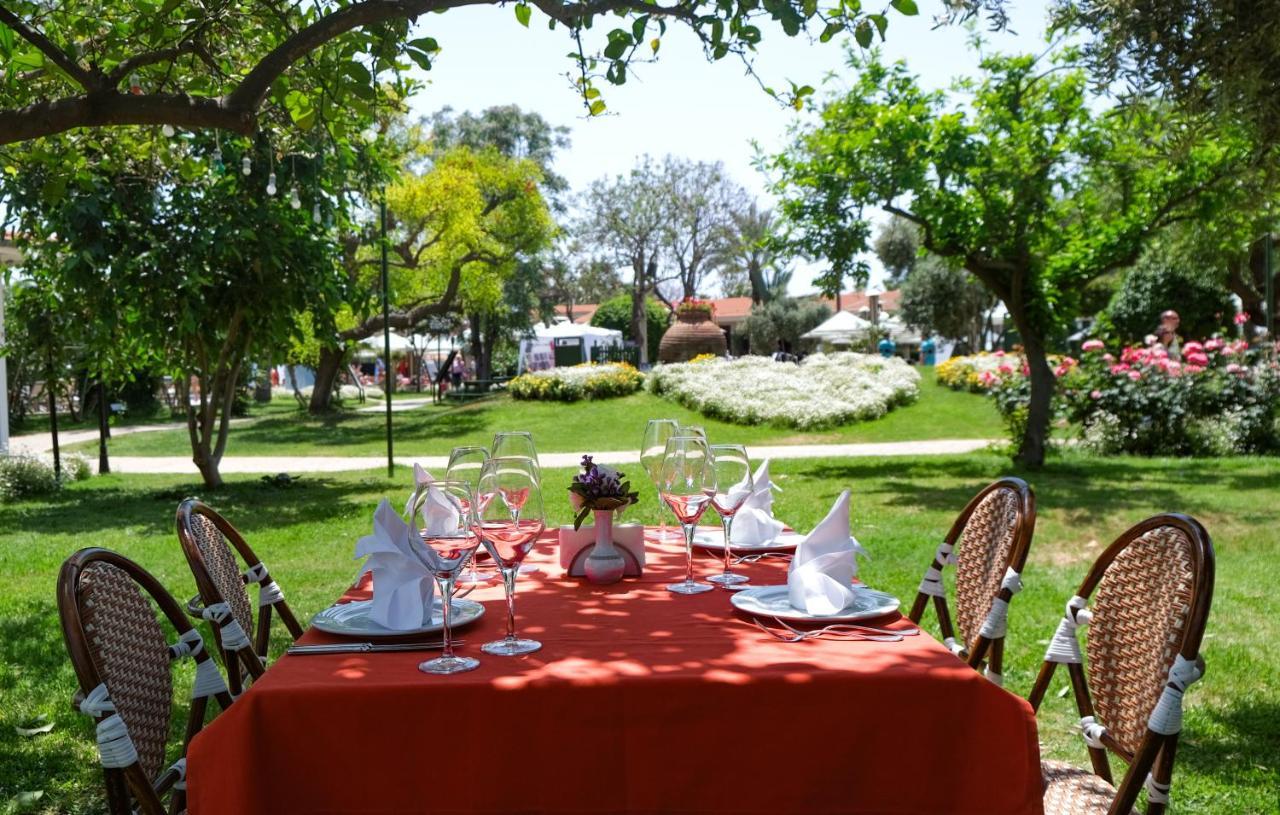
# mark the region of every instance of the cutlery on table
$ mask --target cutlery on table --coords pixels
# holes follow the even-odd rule
[[[849,624],[835,624],[816,629],[807,630],[795,628],[779,618],[773,618],[773,622],[782,627],[784,631],[775,630],[767,626],[758,618],[753,618],[757,627],[774,638],[784,642],[793,643],[822,638],[846,641],[864,641],[895,642],[902,641],[905,637],[918,635],[919,628],[896,630]]]
[[[444,641],[437,641],[402,643],[375,643],[369,642],[295,645],[289,647],[285,653],[292,655],[309,655],[396,652],[400,652],[443,649]],[[454,646],[462,644],[462,640],[454,639]]]

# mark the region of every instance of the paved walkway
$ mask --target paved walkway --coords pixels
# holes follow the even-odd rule
[[[754,459],[788,459],[904,456],[961,454],[983,449],[993,440],[941,440],[854,444],[754,446],[749,449]],[[377,469],[385,466],[387,458],[372,456],[230,456],[223,459],[220,469],[223,474],[246,473],[314,473]],[[112,471],[123,473],[196,474],[197,470],[187,456],[157,457],[111,456]],[[581,462],[579,453],[544,453],[539,456],[543,468],[575,468]],[[637,464],[639,451],[613,451],[594,454],[595,461],[613,465]],[[396,463],[405,466],[418,463],[429,469],[439,470],[447,466],[447,456],[396,456]],[[96,457],[91,457],[91,464],[96,465]]]
[[[10,453],[14,455],[39,455],[52,453],[52,437],[50,433],[42,432],[9,438]],[[185,421],[118,427],[111,428],[111,438],[140,433],[176,430],[185,430],[187,426]],[[97,428],[63,431],[58,434],[60,448],[64,449],[73,444],[98,440],[99,432]],[[254,417],[230,419],[229,424],[234,426],[257,421]],[[96,448],[92,453],[92,457],[96,458]]]

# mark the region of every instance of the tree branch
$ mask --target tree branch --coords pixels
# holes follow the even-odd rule
[[[0,145],[48,136],[82,126],[132,125],[159,125],[166,124],[189,129],[215,128],[248,135],[254,132],[257,117],[253,111],[230,109],[218,100],[171,94],[127,95],[110,89],[91,94],[37,103],[24,108],[0,111]]]
[[[78,64],[64,51],[47,38],[43,33],[29,26],[19,17],[7,8],[0,6],[0,21],[37,48],[51,61],[64,71],[67,75],[87,91],[93,91],[100,86],[101,78],[93,75]]]

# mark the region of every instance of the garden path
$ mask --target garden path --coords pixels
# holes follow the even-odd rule
[[[790,459],[964,454],[980,450],[992,444],[994,440],[960,439],[871,443],[753,446],[749,450],[754,459]],[[241,473],[314,472],[335,472],[381,468],[386,464],[385,457],[361,456],[232,456],[222,459],[220,470],[223,474]],[[178,456],[141,457],[137,456],[111,456],[111,466],[114,473],[196,474],[197,470],[189,458]],[[581,457],[579,453],[546,453],[539,456],[542,466],[548,468],[578,467]],[[613,465],[634,464],[638,462],[638,450],[598,452],[593,456],[596,462]],[[447,465],[447,456],[396,456],[396,464],[407,466],[416,462],[429,469],[440,469]]]

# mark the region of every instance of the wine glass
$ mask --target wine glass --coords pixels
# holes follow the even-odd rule
[[[464,481],[470,486],[473,496],[478,489],[480,476],[484,465],[489,459],[488,449],[477,446],[459,446],[452,449],[448,462],[445,476],[446,480]],[[491,580],[496,576],[496,572],[479,570],[475,556],[470,562],[467,572],[461,581],[467,584],[477,584]]]
[[[723,573],[707,578],[712,582],[727,588],[747,582],[749,577],[731,572],[731,552],[730,547],[732,522],[735,515],[753,491],[753,482],[751,466],[746,449],[740,445],[713,445],[709,448],[715,473],[715,483],[708,493],[711,505],[721,517],[724,535],[724,566]]]
[[[474,530],[473,497],[470,485],[463,481],[440,480],[425,485],[415,500],[411,517],[417,518],[428,500],[434,499],[453,509],[452,522],[437,513],[433,516],[433,525],[422,532],[422,539],[427,548],[425,560],[440,590],[442,605],[442,632],[444,647],[441,656],[418,664],[421,672],[433,674],[450,674],[474,670],[479,664],[477,659],[454,655],[451,637],[451,619],[454,585],[458,572],[473,555],[479,544],[479,538]]]
[[[543,646],[536,640],[518,638],[515,629],[515,583],[519,567],[545,528],[540,485],[529,469],[527,458],[494,457],[487,462],[481,475],[474,522],[476,534],[480,537],[502,574],[508,611],[507,632],[505,638],[484,644],[481,650],[488,654],[511,656],[535,652]]]
[[[525,431],[509,431],[495,434],[490,450],[490,458],[526,458],[532,462],[535,475],[540,482],[541,473],[538,456],[530,433]]]
[[[689,595],[713,590],[713,585],[693,580],[692,544],[697,522],[710,504],[709,492],[714,493],[716,486],[716,474],[709,448],[704,439],[688,436],[676,436],[668,440],[664,457],[659,488],[662,499],[672,508],[684,531],[687,565],[685,581],[669,585],[667,589],[675,593]]]
[[[680,425],[677,435],[684,436],[689,436],[699,438],[705,443],[707,443],[707,436],[704,427],[697,425]]]
[[[661,477],[661,469],[668,439],[678,435],[679,426],[677,420],[667,419],[650,419],[645,429],[640,456],[641,463],[653,485],[657,488]],[[671,542],[668,532],[665,511],[659,506],[660,523],[657,540],[663,543]]]

